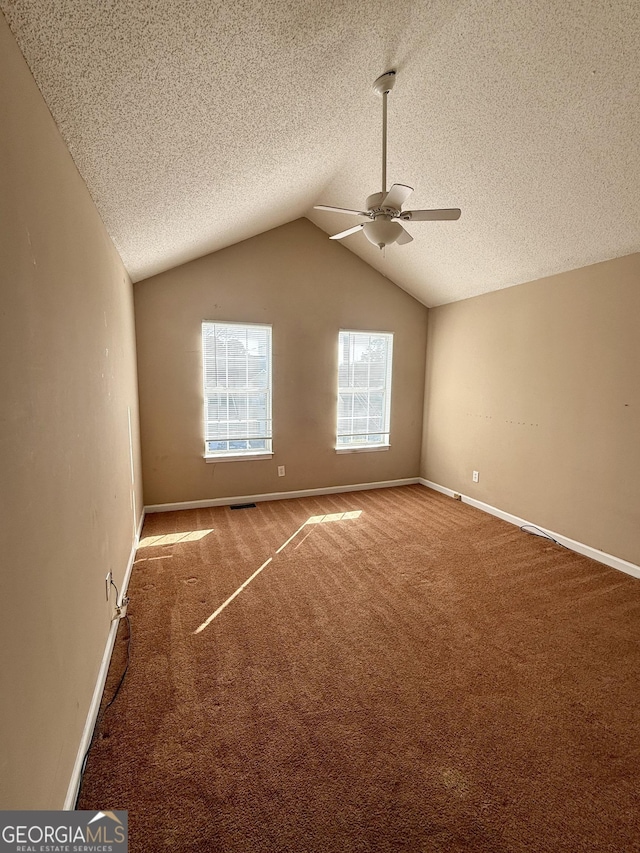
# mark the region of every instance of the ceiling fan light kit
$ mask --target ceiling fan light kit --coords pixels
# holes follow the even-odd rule
[[[457,220],[462,213],[458,208],[423,210],[402,210],[402,206],[414,189],[404,184],[394,184],[388,192],[386,188],[387,132],[387,96],[393,88],[396,78],[396,70],[391,70],[379,76],[374,82],[373,90],[382,97],[383,107],[382,152],[382,191],[369,196],[366,201],[366,211],[322,205],[316,205],[314,209],[365,217],[369,220],[330,237],[335,240],[342,239],[362,229],[368,240],[382,250],[388,245],[395,243],[400,245],[411,242],[413,238],[400,223],[406,221],[436,221]]]
[[[390,216],[378,216],[373,221],[365,223],[363,229],[366,238],[373,244],[381,248],[397,241],[400,236],[404,231],[403,227],[398,223],[393,221]]]

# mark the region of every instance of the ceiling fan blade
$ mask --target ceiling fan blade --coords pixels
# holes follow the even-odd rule
[[[413,241],[413,237],[402,227],[402,232],[396,240],[395,242],[400,245],[406,244]]]
[[[361,223],[351,228],[346,230],[335,235],[330,236],[330,239],[334,240],[341,239],[354,233],[362,229],[366,223]]]
[[[403,211],[395,218],[404,221],[434,221],[457,220],[461,217],[461,210],[458,208],[453,208],[449,209],[415,210]]]
[[[331,212],[354,215],[359,215],[363,216],[370,217],[370,213],[351,209],[347,209],[324,205],[315,205],[314,208],[315,209]]]
[[[413,191],[413,188],[406,185],[398,184],[394,184],[381,202],[379,206],[384,207],[391,208],[399,210],[402,206],[402,205]]]

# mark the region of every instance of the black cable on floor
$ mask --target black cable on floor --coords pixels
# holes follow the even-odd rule
[[[95,736],[99,729],[109,708],[113,705],[119,693],[126,676],[130,664],[131,644],[131,623],[128,615],[125,615],[122,619],[126,620],[128,628],[127,645],[127,656],[126,663],[112,698],[102,710],[97,718],[90,743],[85,753],[80,774],[80,780],[74,806],[76,810],[80,796],[88,757],[94,742]],[[116,590],[117,597],[116,602],[119,597],[119,592],[115,583],[111,579],[111,583]]]
[[[531,524],[527,524],[520,526],[520,530],[527,533],[549,539],[556,544],[564,548],[568,547],[557,540],[545,531],[538,527]]]

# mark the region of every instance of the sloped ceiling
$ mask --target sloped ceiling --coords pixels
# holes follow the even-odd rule
[[[360,221],[311,209],[317,202],[361,209],[368,195],[380,190],[381,100],[372,90],[373,79],[392,67],[399,73],[389,100],[389,181],[415,186],[408,208],[461,206],[459,222],[408,224],[415,242],[378,251],[361,233],[345,238],[344,245],[427,305],[441,304],[640,250],[640,4],[635,0],[493,0],[193,0],[177,4],[174,0],[0,0],[1,7],[134,282],[305,215],[330,235]]]

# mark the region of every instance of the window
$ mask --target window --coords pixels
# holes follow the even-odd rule
[[[271,327],[264,325],[204,322],[202,326],[202,349],[203,357],[205,457],[223,458],[227,457],[262,456],[272,453],[271,377]]]
[[[388,333],[341,330],[339,334],[338,408],[337,419],[337,451],[389,447],[393,334]]]

